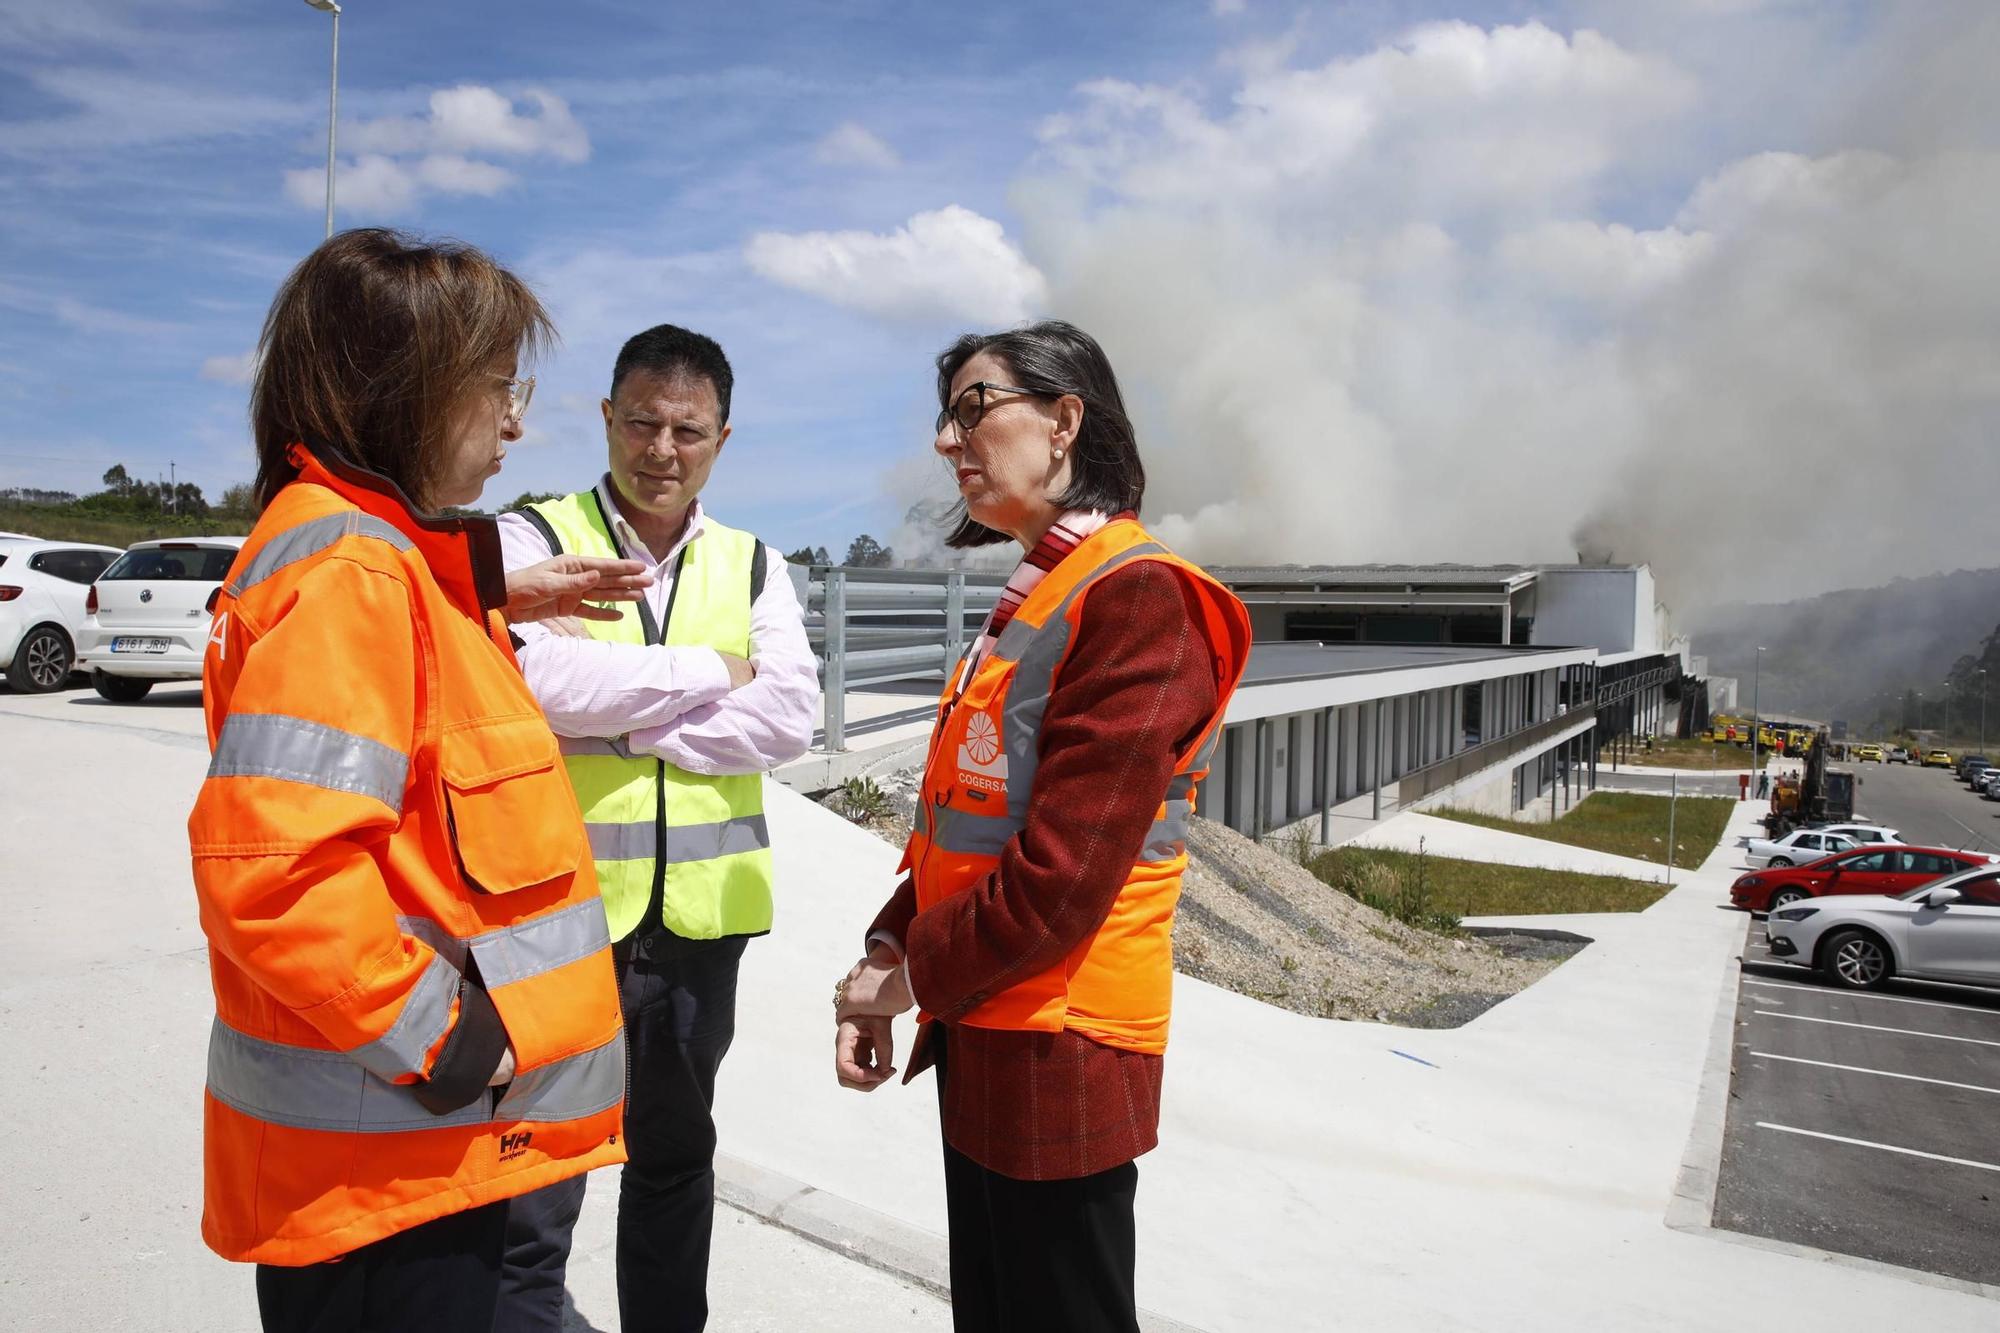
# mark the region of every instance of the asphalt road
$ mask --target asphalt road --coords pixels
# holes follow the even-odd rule
[[[1904,840],[1913,844],[1958,847],[2000,853],[2000,802],[1985,801],[1958,782],[1954,771],[1891,764],[1863,763],[1838,765],[1855,772],[1861,784],[1856,800],[1857,812],[1901,831]]]
[[[1899,981],[1874,994],[1832,990],[1814,974],[1770,959],[1761,919],[1748,926],[1734,1033],[1731,1092],[1713,1221],[1715,1226],[1974,1281],[2000,1285],[2000,1046],[2000,991]],[[1975,798],[1946,771],[1865,764],[1859,809],[1915,843],[2000,851],[2000,804]]]

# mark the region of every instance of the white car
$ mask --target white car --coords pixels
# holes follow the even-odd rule
[[[1971,869],[1891,897],[1867,895],[1818,899],[1772,911],[1766,924],[1771,956],[1781,961],[1820,970],[1833,985],[1855,989],[1876,988],[1893,976],[1988,986],[2000,985],[2000,868],[1991,865]]]
[[[1899,830],[1869,823],[1852,822],[1817,826],[1811,831],[1848,837],[1863,845],[1886,844],[1904,844]]]
[[[88,596],[89,616],[78,637],[77,665],[92,672],[92,683],[101,696],[117,702],[136,702],[159,681],[199,680],[211,623],[209,608],[244,540],[238,536],[157,539],[135,544],[100,577]]]
[[[1779,868],[1807,863],[1859,845],[1861,841],[1848,835],[1817,829],[1798,829],[1777,840],[1752,838],[1746,842],[1746,861],[1751,868]]]
[[[90,584],[121,554],[117,547],[0,536],[0,669],[5,671],[9,688],[22,693],[40,693],[60,689],[74,669],[77,635],[84,622]]]

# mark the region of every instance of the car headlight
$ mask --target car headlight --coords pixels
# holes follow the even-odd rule
[[[1736,887],[1745,888],[1754,888],[1761,887],[1764,881],[1758,876],[1752,875],[1738,879]]]
[[[1816,914],[1820,909],[1816,907],[1795,907],[1782,910],[1769,914],[1777,919],[1790,922],[1797,922],[1802,921]]]

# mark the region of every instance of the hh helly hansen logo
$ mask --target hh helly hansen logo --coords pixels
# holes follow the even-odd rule
[[[959,769],[958,780],[966,786],[994,791],[1003,791],[1008,774],[1007,756],[1002,750],[998,730],[991,716],[984,712],[975,712],[968,719],[964,738],[958,748],[957,763]]]
[[[509,1161],[523,1154],[530,1145],[532,1138],[532,1131],[502,1133],[500,1161]]]

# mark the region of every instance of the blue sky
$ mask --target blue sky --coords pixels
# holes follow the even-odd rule
[[[1207,557],[1372,559],[1563,558],[1573,533],[1642,469],[1664,364],[1694,363],[1713,335],[1689,332],[1684,313],[1733,254],[1749,264],[1776,191],[1850,176],[1838,154],[1867,150],[1910,165],[1969,136],[1878,113],[1906,72],[1885,51],[1937,52],[1878,5],[1719,0],[1301,4],[1084,2],[977,7],[929,4],[356,3],[341,22],[341,225],[388,224],[472,240],[519,270],[548,300],[565,342],[542,366],[527,438],[485,498],[587,483],[603,461],[596,405],[621,339],[665,319],[713,333],[736,364],[735,436],[710,488],[716,509],[784,547],[892,534],[912,499],[944,494],[928,456],[932,357],[956,332],[1054,312],[1099,330],[1128,384],[1173,536]],[[297,0],[70,0],[0,12],[0,484],[85,489],[114,461],[220,488],[250,476],[243,369],[274,284],[321,237],[328,19]],[[1469,533],[1448,483],[1437,523],[1384,527],[1366,518],[1444,469],[1520,518]],[[1570,460],[1584,439],[1609,441],[1564,510],[1506,489],[1539,450]],[[1322,455],[1378,497],[1298,504],[1286,469]],[[1241,467],[1217,468],[1217,435],[1240,436]],[[1650,363],[1608,392],[1607,368]],[[1741,335],[1768,337],[1746,300]],[[1806,275],[1769,299],[1796,303]],[[1655,534],[1642,558],[1673,557]]]

